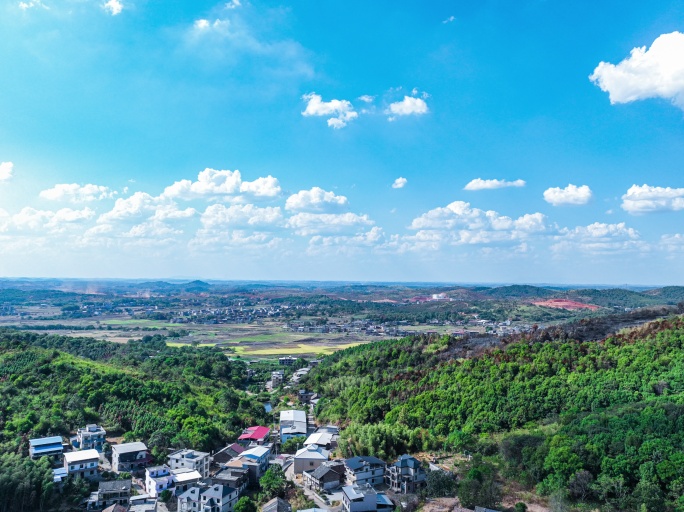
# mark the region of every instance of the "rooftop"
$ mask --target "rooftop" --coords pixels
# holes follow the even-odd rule
[[[100,491],[108,492],[121,491],[130,491],[132,483],[130,479],[128,480],[123,480],[103,481],[99,482],[98,487]]]
[[[270,449],[266,447],[262,446],[257,446],[244,451],[241,454],[242,457],[251,457],[249,456],[260,458],[270,453]]]
[[[34,447],[43,446],[57,444],[62,444],[62,440],[61,436],[51,436],[53,437],[38,438],[29,440],[30,447]]]
[[[99,459],[99,453],[94,449],[90,449],[86,450],[72,452],[68,452],[64,454],[64,461],[68,464],[90,460],[95,459]]]
[[[280,422],[302,422],[306,423],[307,420],[305,411],[297,410],[287,410],[280,413]]]
[[[133,442],[131,443],[126,443],[118,445],[111,445],[112,451],[120,454],[127,453],[143,451],[148,450],[145,444],[141,442]]]
[[[241,440],[260,440],[265,438],[269,436],[270,432],[270,428],[263,426],[252,426],[244,430],[242,434],[238,439]]]
[[[210,455],[206,452],[202,452],[190,449],[182,449],[177,451],[170,454],[169,458],[175,458],[196,459],[205,457]]]
[[[329,451],[326,450],[314,444],[305,447],[296,452],[295,457],[296,458],[312,459],[327,460],[329,457]]]

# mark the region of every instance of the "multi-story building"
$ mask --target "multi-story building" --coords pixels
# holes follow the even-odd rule
[[[232,512],[239,497],[239,492],[235,489],[224,485],[216,484],[211,486],[193,486],[178,496],[177,503],[177,510],[180,512]]]
[[[145,469],[145,491],[152,497],[158,497],[160,493],[166,490],[173,490],[178,493],[186,491],[193,485],[197,483],[202,478],[199,472],[190,468],[172,469],[165,465],[149,467]]]
[[[132,480],[115,480],[111,481],[101,481],[98,485],[98,491],[92,494],[87,503],[87,510],[100,510],[115,505],[119,505],[126,508],[129,504],[131,493]]]
[[[279,363],[280,365],[291,366],[297,361],[297,358],[292,356],[285,356],[287,357],[283,357],[279,358]]]
[[[295,410],[289,410],[280,412],[280,440],[282,444],[289,439],[294,437],[307,436],[307,417],[305,411]]]
[[[271,430],[270,428],[263,426],[252,426],[245,429],[238,439],[238,443],[242,445],[248,446],[252,444],[262,445],[268,441],[270,436]]]
[[[64,467],[69,476],[80,477],[91,480],[96,479],[98,475],[99,453],[97,450],[91,449],[83,450],[64,453]]]
[[[95,424],[90,424],[85,427],[77,429],[76,440],[76,445],[81,450],[94,449],[98,451],[102,451],[102,447],[106,441],[106,432],[102,427]]]
[[[169,455],[169,467],[172,469],[189,469],[198,471],[203,479],[209,476],[211,457],[209,453],[187,449],[183,449],[175,452]]]
[[[418,489],[426,484],[427,473],[418,460],[410,455],[402,455],[395,463],[388,467],[385,473],[385,480],[388,486],[396,493],[415,493]]]
[[[316,445],[309,445],[296,452],[296,453],[293,459],[293,469],[295,474],[301,474],[305,471],[311,471],[316,469],[329,459],[329,452],[326,450]]]
[[[145,444],[141,442],[133,442],[112,446],[112,471],[117,473],[124,472],[137,471],[145,468],[151,460],[150,454]]]
[[[304,486],[317,492],[322,492],[338,488],[345,482],[345,466],[343,461],[337,461],[324,462],[315,469],[303,472]]]
[[[368,484],[372,486],[383,484],[384,480],[386,465],[383,461],[375,457],[367,456],[359,456],[344,460],[345,466],[347,483],[350,485],[359,484],[357,485]]]
[[[276,371],[271,372],[271,386],[273,390],[283,384],[284,380],[284,371],[280,370]]]

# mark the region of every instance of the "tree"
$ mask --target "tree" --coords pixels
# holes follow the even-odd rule
[[[516,512],[527,512],[528,507],[527,506],[524,502],[517,502],[514,507],[515,511]]]
[[[451,497],[455,496],[458,488],[456,476],[452,473],[448,471],[430,471],[427,476],[426,483],[426,495],[431,498],[444,497]]]
[[[295,453],[299,446],[300,445],[304,445],[302,444],[306,441],[306,437],[302,436],[297,436],[299,437],[294,437],[289,439],[282,444],[281,449],[282,453]]]
[[[275,497],[284,497],[288,483],[280,466],[273,465],[266,471],[259,481],[262,492],[261,497],[261,501],[267,501]]]
[[[317,508],[315,502],[307,497],[302,490],[298,489],[295,493],[294,497],[289,499],[290,504],[293,511],[301,510],[305,510],[313,508]]]
[[[588,471],[584,470],[580,470],[571,477],[568,483],[568,491],[573,498],[585,501],[591,490],[591,485],[593,481],[593,475]]]
[[[169,502],[172,497],[172,493],[169,489],[165,489],[167,490],[162,491],[159,496],[162,502],[167,503]]]
[[[255,503],[247,496],[242,496],[236,504],[234,508],[234,512],[257,512],[257,507]]]

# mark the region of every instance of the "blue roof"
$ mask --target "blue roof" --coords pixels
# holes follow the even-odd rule
[[[59,445],[55,444],[43,446],[32,448],[32,453],[35,454],[48,453],[63,449],[61,442]]]
[[[56,483],[60,483],[62,480],[67,478],[68,474],[66,469],[64,468],[56,468],[58,469],[53,469],[53,482]]]
[[[46,445],[57,444],[62,445],[62,440],[61,436],[54,436],[50,437],[33,439],[29,440],[30,446],[34,447]]]

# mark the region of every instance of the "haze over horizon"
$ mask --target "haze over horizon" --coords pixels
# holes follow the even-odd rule
[[[0,192],[0,276],[154,279],[183,275],[212,280],[384,282],[625,284],[648,285],[684,284],[684,177],[681,172],[684,154],[684,2],[621,3],[474,2],[391,3],[328,2],[318,5],[237,0],[157,4],[144,0],[33,0],[6,2],[0,9]]]

